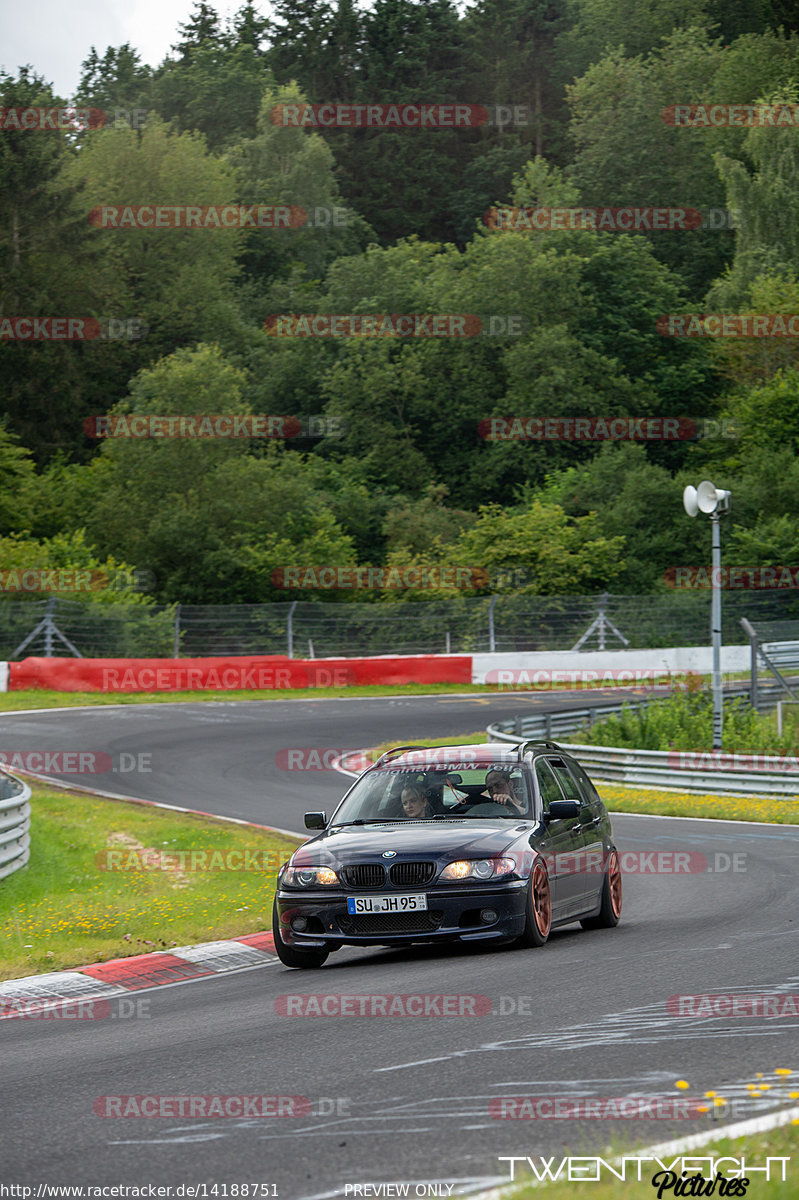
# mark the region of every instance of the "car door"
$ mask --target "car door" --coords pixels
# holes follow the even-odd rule
[[[575,852],[580,849],[579,819],[575,818],[547,820],[544,851],[550,876],[553,907],[553,921],[560,920],[580,910],[585,906],[583,885],[579,877],[579,857]],[[563,800],[567,798],[549,762],[542,757],[534,759],[534,773],[545,819],[552,801]]]
[[[551,758],[549,762],[560,784],[568,798],[579,801],[581,808],[576,836],[580,849],[579,878],[575,883],[583,902],[582,907],[589,910],[598,903],[604,875],[603,814],[599,797],[582,768],[573,760]]]

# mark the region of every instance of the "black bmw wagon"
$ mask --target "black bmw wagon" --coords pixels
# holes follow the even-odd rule
[[[354,782],[329,820],[325,812],[305,813],[305,828],[320,831],[294,853],[279,871],[273,914],[275,950],[286,967],[318,967],[340,946],[397,946],[415,942],[490,941],[533,947],[545,944],[553,928],[579,921],[584,928],[614,927],[620,919],[622,894],[621,873],[609,816],[594,786],[579,763],[555,743],[524,743],[516,747],[501,743],[430,748],[398,747],[386,753]]]

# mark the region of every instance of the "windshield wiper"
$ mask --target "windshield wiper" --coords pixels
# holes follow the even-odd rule
[[[359,818],[352,821],[337,822],[328,828],[336,828],[348,826],[360,826],[369,824],[404,823],[404,818]]]

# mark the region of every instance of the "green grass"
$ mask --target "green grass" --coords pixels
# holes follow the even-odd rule
[[[262,690],[253,689],[236,691],[212,690],[125,693],[121,692],[65,692],[46,689],[29,689],[0,693],[0,711],[20,711],[35,708],[63,708],[81,706],[127,705],[154,703],[304,699],[308,700],[348,697],[371,697],[405,695],[444,695],[470,692],[496,694],[502,690],[496,685],[479,685],[468,683],[439,684],[367,685],[340,688],[309,688]]]
[[[187,814],[180,814],[143,804],[97,798],[37,785],[32,791],[31,858],[27,867],[0,881],[0,937],[3,979],[78,966],[97,961],[271,929],[271,908],[277,868],[300,842],[264,829]],[[175,856],[177,851],[207,852],[208,858],[194,857],[194,867],[213,864],[223,869],[193,869],[190,853],[183,859],[172,857],[173,870],[102,869],[112,851],[111,863],[123,867],[142,860],[136,846]],[[244,862],[243,852],[250,851],[249,864],[261,869],[232,869]]]
[[[656,1200],[659,1187],[653,1187],[651,1179],[657,1166],[639,1182],[632,1175],[638,1171],[631,1163],[629,1176],[623,1181],[615,1178],[603,1167],[600,1182],[561,1180],[540,1184],[524,1181],[517,1163],[516,1183],[505,1189],[502,1194],[508,1200],[585,1200]],[[790,1123],[766,1133],[751,1135],[738,1139],[723,1138],[700,1148],[684,1151],[686,1159],[731,1157],[759,1167],[764,1166],[767,1158],[793,1158],[794,1162],[799,1151],[799,1125]],[[780,1164],[772,1163],[773,1177],[766,1183],[764,1173],[754,1172],[748,1176],[750,1183],[745,1194],[755,1200],[765,1197],[778,1197],[782,1200],[799,1200],[799,1174],[791,1162],[786,1164],[787,1177],[784,1183],[780,1177]],[[615,1148],[588,1152],[609,1162],[622,1154],[636,1158],[640,1155],[635,1149]],[[565,1147],[553,1156],[552,1170],[557,1170],[562,1158],[580,1155],[580,1150]],[[719,1170],[727,1179],[737,1166],[731,1163],[719,1164]],[[673,1190],[663,1190],[662,1200],[670,1200],[675,1194]],[[536,1151],[529,1151],[540,1171],[541,1167]],[[673,1161],[678,1155],[665,1155],[666,1161]]]

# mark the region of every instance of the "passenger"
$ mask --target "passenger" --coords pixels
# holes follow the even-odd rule
[[[410,819],[418,819],[434,817],[434,813],[422,789],[418,785],[410,784],[404,787],[401,794],[401,802],[404,816]]]

